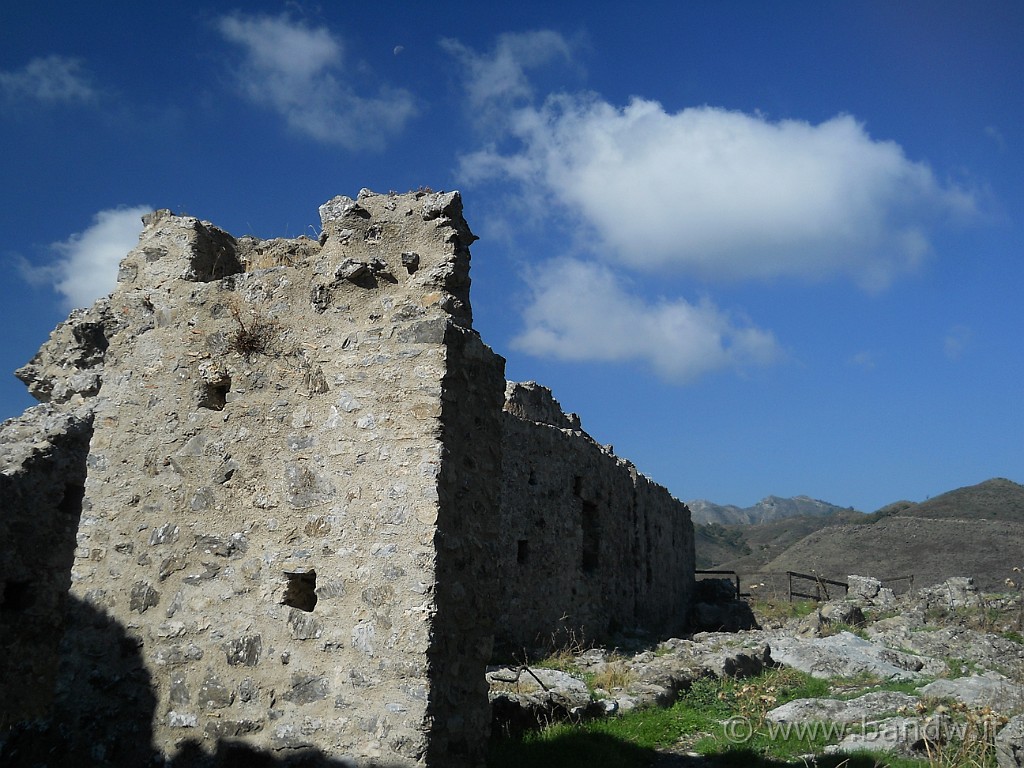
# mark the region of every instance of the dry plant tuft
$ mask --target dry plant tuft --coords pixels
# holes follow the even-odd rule
[[[593,690],[598,688],[608,691],[625,688],[634,681],[635,677],[634,673],[627,665],[626,661],[621,659],[607,661],[599,671],[587,675],[587,682]]]
[[[229,337],[229,349],[239,354],[249,362],[257,355],[261,354],[270,355],[273,344],[279,333],[279,326],[277,322],[250,306],[245,312],[239,302],[234,301],[229,304],[229,311],[236,324],[234,331]]]

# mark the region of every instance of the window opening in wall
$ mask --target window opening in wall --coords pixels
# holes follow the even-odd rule
[[[401,260],[402,264],[407,270],[408,274],[413,274],[419,269],[420,258],[418,253],[414,252],[403,252],[401,255]]]
[[[281,601],[282,604],[307,612],[312,612],[317,602],[316,587],[316,572],[312,570],[301,572],[285,572],[284,574],[288,582],[286,589]]]
[[[229,378],[225,377],[217,382],[207,382],[202,384],[200,389],[198,407],[213,410],[223,410],[226,404],[226,398],[227,394],[230,390],[231,383]]]
[[[517,563],[522,564],[526,563],[528,558],[529,543],[528,540],[523,539],[517,541]]]
[[[582,495],[582,488],[583,480],[582,476],[576,475],[573,480],[573,494],[578,497]]]
[[[34,594],[31,581],[12,580],[5,584],[3,590],[3,599],[0,605],[0,612],[7,613],[18,613],[26,610],[34,603]]]
[[[599,566],[600,534],[599,521],[597,503],[584,501],[582,505],[582,532],[583,536],[581,564],[583,572],[592,572]]]

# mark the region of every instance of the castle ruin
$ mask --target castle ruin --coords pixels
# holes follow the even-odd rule
[[[457,192],[376,195],[365,190],[355,200],[340,196],[322,206],[320,240],[235,238],[206,222],[160,210],[146,217],[138,246],[124,258],[113,295],[71,315],[18,375],[42,403],[0,426],[0,670],[4,691],[0,724],[20,724],[0,739],[0,755],[43,765],[42,747],[98,765],[224,765],[226,750],[287,760],[318,756],[334,765],[481,765],[490,721],[484,668],[496,652],[542,646],[572,636],[600,642],[635,628],[663,637],[685,629],[694,589],[693,531],[687,507],[587,435],[542,386],[505,382],[503,361],[473,331],[469,289],[470,232]]]

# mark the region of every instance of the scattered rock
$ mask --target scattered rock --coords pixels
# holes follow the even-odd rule
[[[584,717],[605,711],[605,707],[592,701],[590,692],[583,680],[565,672],[551,669],[523,666],[519,667],[489,667],[485,675],[489,686],[489,699],[495,724],[507,733],[517,733],[549,723],[570,719],[578,721]]]
[[[968,677],[949,679],[939,679],[919,689],[921,695],[939,699],[950,698],[975,708],[988,707],[1003,713],[1010,713],[1024,709],[1024,688],[1018,683],[1013,682],[995,672],[988,672],[983,675],[972,675]]]
[[[1024,715],[1018,715],[1009,720],[996,736],[995,745],[997,764],[999,768],[1024,768]]]
[[[798,699],[787,703],[768,712],[766,718],[772,722],[783,723],[827,722],[846,724],[877,721],[885,715],[897,714],[901,708],[912,707],[918,702],[918,698],[909,694],[887,691],[877,691],[850,700],[828,699]]]
[[[926,663],[926,659],[872,643],[848,632],[842,632],[833,636],[810,639],[779,637],[772,643],[771,654],[776,661],[819,678],[828,679],[836,677],[855,677],[859,675],[871,675],[890,680],[908,680],[920,678],[922,669]]]
[[[935,719],[928,721],[911,717],[894,717],[867,724],[863,731],[845,735],[838,744],[826,748],[826,753],[850,753],[860,751],[884,752],[919,757],[927,751],[927,744],[938,744],[943,737],[944,729],[942,720]]]

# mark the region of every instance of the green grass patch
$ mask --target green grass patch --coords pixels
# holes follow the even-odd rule
[[[791,601],[775,599],[758,599],[750,603],[751,608],[760,623],[782,622],[794,618],[802,618],[811,614],[818,608],[818,602],[811,600]]]
[[[1002,633],[1002,637],[1013,642],[1024,645],[1024,636],[1019,632],[1011,630]]]
[[[764,717],[770,709],[797,698],[815,698],[829,695],[829,683],[790,669],[778,669],[746,680],[705,678],[695,681],[672,707],[637,710],[618,717],[579,724],[559,724],[517,739],[498,740],[492,745],[488,765],[494,768],[517,766],[559,766],[589,768],[647,766],[655,759],[658,750],[670,749],[693,751],[713,757],[715,766],[806,766],[803,756],[817,754],[814,765],[874,768],[897,763],[881,762],[870,756],[821,756],[827,742],[823,731],[803,739],[798,731],[786,735],[770,729]],[[919,766],[927,763],[905,762],[901,766]]]

